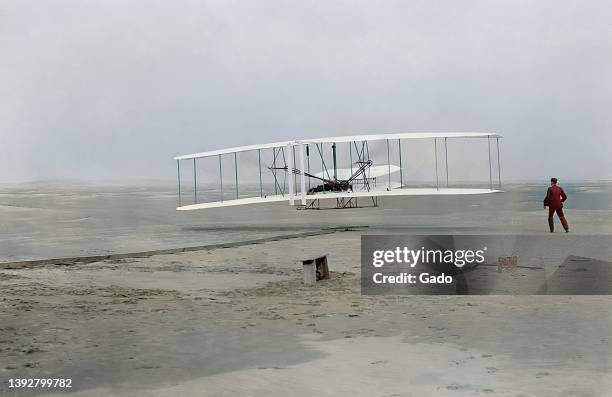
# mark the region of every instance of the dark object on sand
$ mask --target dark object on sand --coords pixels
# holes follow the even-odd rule
[[[518,258],[518,256],[514,255],[515,256],[502,257],[498,257],[497,270],[499,272],[501,272],[505,270],[513,270],[517,268]]]
[[[304,284],[310,285],[314,284],[318,281],[322,280],[329,279],[329,272],[327,258],[327,254],[321,254],[323,255],[318,255],[313,258],[302,260],[303,270]]]

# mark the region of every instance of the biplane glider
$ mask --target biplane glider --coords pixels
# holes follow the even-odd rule
[[[177,163],[179,211],[285,201],[302,209],[321,209],[321,200],[331,199],[336,208],[358,207],[358,198],[377,206],[379,197],[423,195],[469,195],[501,192],[501,179],[499,149],[499,140],[502,136],[495,133],[465,132],[450,132],[446,133],[402,133],[346,136],[287,141],[222,149],[174,157]],[[450,187],[449,182],[448,141],[461,139],[470,140],[478,139],[486,141],[488,160],[488,182],[485,186],[473,187]],[[402,142],[415,139],[432,141],[431,153],[435,161],[435,183],[430,186],[408,187],[404,181],[407,163],[402,157]],[[497,165],[497,179],[493,177],[492,146],[496,147]],[[193,179],[193,183],[185,184],[181,177],[187,171]],[[185,204],[185,195],[194,196],[189,204]],[[203,176],[200,162],[205,162]],[[198,185],[198,175],[205,181]],[[371,152],[376,144],[376,156]],[[446,178],[440,182],[440,173]],[[443,162],[437,157],[444,157]]]

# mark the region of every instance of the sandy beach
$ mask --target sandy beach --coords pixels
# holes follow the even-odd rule
[[[612,325],[612,298],[605,296],[371,296],[360,295],[360,231],[338,231],[331,234],[148,257],[116,259],[81,264],[28,266],[20,269],[0,268],[1,297],[0,356],[2,377],[60,377],[73,379],[72,395],[81,396],[203,396],[308,396],[312,395],[407,396],[606,396],[612,390],[610,329]],[[300,259],[328,252],[332,278],[313,286],[303,286]],[[5,395],[65,395],[52,389],[9,390],[5,382],[0,390]]]

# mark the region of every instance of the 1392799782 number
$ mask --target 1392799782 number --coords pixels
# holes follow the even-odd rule
[[[68,378],[11,378],[8,380],[9,388],[72,388],[72,379]]]

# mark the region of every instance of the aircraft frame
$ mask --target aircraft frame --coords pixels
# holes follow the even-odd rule
[[[190,210],[287,201],[290,205],[303,209],[321,208],[321,200],[335,199],[337,208],[356,207],[358,198],[369,198],[374,206],[378,206],[378,198],[387,196],[446,195],[466,195],[496,193],[501,192],[500,148],[499,141],[501,135],[489,132],[434,132],[430,133],[401,133],[354,135],[289,141],[229,148],[185,155],[175,157],[177,167],[179,204],[177,210]],[[454,188],[449,186],[448,139],[487,139],[488,153],[489,189],[468,187]],[[404,164],[402,160],[402,141],[411,139],[432,139],[434,146],[436,186],[411,188],[404,186]],[[210,202],[199,202],[196,166],[197,159],[217,157],[221,199]],[[240,197],[238,154],[245,152],[256,152],[258,161],[259,194],[251,197]],[[181,161],[193,161],[194,199],[192,204],[183,205],[183,193],[181,187]],[[225,199],[222,156],[233,156],[235,198]],[[387,159],[386,164],[374,165],[370,155],[369,144],[373,141],[385,141]],[[336,158],[336,147],[346,142],[349,148],[350,168],[338,169]],[[267,167],[274,181],[274,194],[264,194],[263,175]],[[446,181],[440,182],[439,171],[438,144],[444,146],[444,162]],[[497,182],[493,176],[491,140],[495,142],[497,158]],[[399,165],[392,164],[390,157],[391,145],[398,145]],[[272,164],[266,167],[262,162],[262,152],[266,150],[272,150]],[[326,162],[324,152],[326,144],[331,146],[333,159],[330,165]],[[320,162],[321,169],[320,173],[312,173],[311,166],[313,161]],[[399,172],[399,186],[392,182],[391,174]],[[387,175],[387,183],[383,185],[379,179]],[[321,183],[313,188],[313,182]]]

